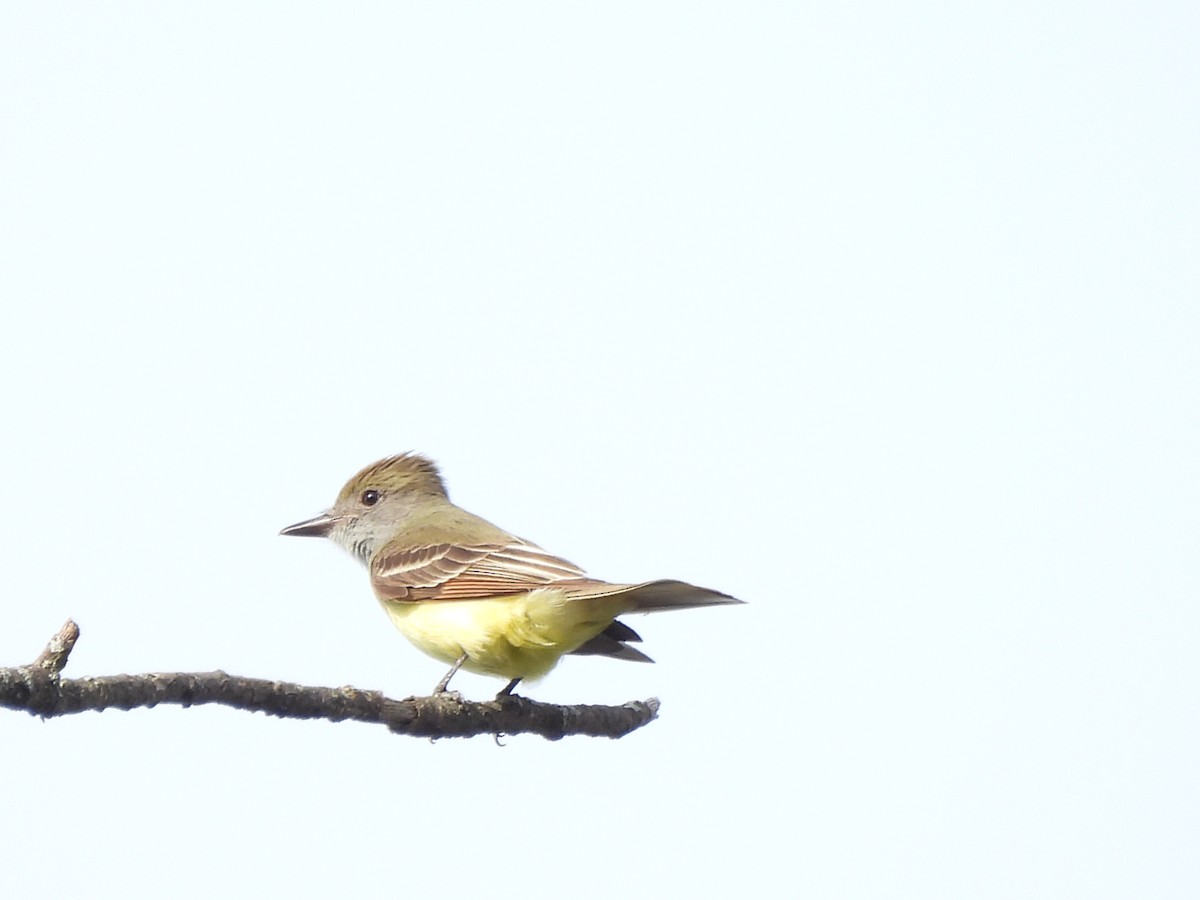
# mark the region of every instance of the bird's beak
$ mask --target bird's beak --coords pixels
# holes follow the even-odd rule
[[[327,511],[315,517],[287,526],[281,530],[280,535],[297,536],[309,536],[326,537],[341,517]]]

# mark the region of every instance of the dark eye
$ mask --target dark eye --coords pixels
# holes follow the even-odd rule
[[[375,490],[371,489],[363,492],[360,498],[362,504],[369,507],[374,505],[380,500],[380,493]]]

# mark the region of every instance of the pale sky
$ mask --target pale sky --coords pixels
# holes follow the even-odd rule
[[[1184,898],[1200,894],[1200,174],[1200,17],[1194,4],[1019,4],[6,4],[0,10],[1,509],[0,666],[29,662],[68,616],[83,629],[66,676],[195,670],[425,694],[444,671],[393,631],[356,562],[327,544],[277,537],[278,528],[325,509],[348,476],[374,459],[412,448],[438,460],[456,502],[611,581],[674,577],[735,594],[748,605],[632,618],[656,666],[573,658],[524,693],[546,702],[609,703],[659,696],[662,718],[626,739],[417,741],[365,725],[280,721],[215,707],[87,714],[44,722],[0,709],[0,893],[120,898],[405,896],[440,897]],[[482,700],[501,683],[465,674],[456,686]]]

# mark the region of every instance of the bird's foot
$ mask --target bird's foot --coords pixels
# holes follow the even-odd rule
[[[451,668],[435,687],[432,692],[435,696],[446,692],[450,681],[455,674],[467,660],[467,654],[464,652],[456,661]]]
[[[507,697],[517,697],[517,695],[513,694],[513,691],[522,679],[519,677],[513,679],[502,689],[498,692],[495,699],[498,701],[502,700]]]

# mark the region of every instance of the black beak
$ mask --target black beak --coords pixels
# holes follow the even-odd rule
[[[325,512],[317,516],[288,526],[281,530],[280,535],[297,536],[306,536],[323,537],[327,536],[335,524],[339,521],[340,517],[333,515],[329,512]]]

